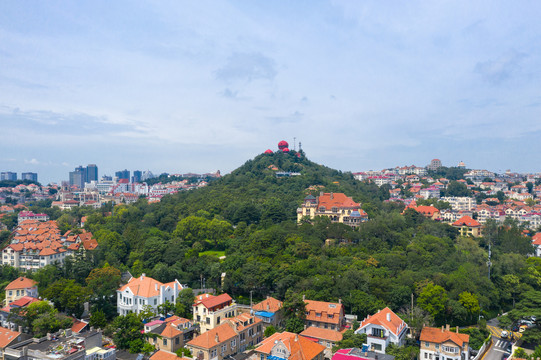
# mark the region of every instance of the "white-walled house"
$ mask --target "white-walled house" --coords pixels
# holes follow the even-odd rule
[[[143,274],[137,278],[132,277],[124,286],[117,290],[117,310],[120,315],[125,315],[131,312],[138,313],[142,311],[145,305],[149,305],[156,310],[158,306],[168,301],[175,304],[179,293],[184,288],[176,279],[172,282],[164,284]]]
[[[360,334],[367,333],[367,343],[371,351],[385,353],[386,348],[390,343],[400,346],[404,344],[406,335],[407,333],[408,325],[390,309],[387,306],[386,308],[377,312],[376,314],[369,316],[361,322],[359,329],[354,332]]]
[[[469,335],[450,331],[448,324],[445,329],[441,328],[424,327],[421,332],[420,339],[420,360],[467,360],[470,358],[469,343]]]

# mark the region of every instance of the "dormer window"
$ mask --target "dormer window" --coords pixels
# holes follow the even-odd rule
[[[327,209],[323,206],[322,205],[319,209],[320,212],[325,212],[326,210]]]
[[[331,211],[332,209],[332,212],[338,212],[338,208],[336,207],[332,207]]]
[[[321,313],[317,313],[316,311],[316,317],[321,317]]]

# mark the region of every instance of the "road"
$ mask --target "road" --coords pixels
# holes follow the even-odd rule
[[[487,353],[483,356],[481,360],[501,360],[505,357],[509,356],[507,349],[511,343],[511,341],[507,339],[502,339],[493,335],[492,339],[492,343]]]

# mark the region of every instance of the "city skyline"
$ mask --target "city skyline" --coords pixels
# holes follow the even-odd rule
[[[460,2],[428,4],[419,0],[405,3],[353,2],[339,0],[304,2],[135,2],[47,3],[7,2],[0,4],[0,58],[3,65],[0,69],[0,122],[3,134],[0,170],[38,173],[41,182],[59,181],[78,164],[97,163],[101,173],[111,175],[120,169],[148,169],[154,172],[229,172],[283,139],[301,141],[309,159],[343,171],[376,170],[401,165],[426,166],[432,158],[439,158],[447,166],[464,161],[469,168],[497,171],[540,172],[541,167],[531,160],[541,149],[538,138],[541,133],[539,79],[541,25],[537,19],[541,4],[528,2],[510,3],[502,1],[483,3]]]

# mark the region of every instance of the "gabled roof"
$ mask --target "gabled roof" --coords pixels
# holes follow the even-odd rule
[[[334,303],[318,301],[310,300],[305,300],[306,307],[305,308],[307,313],[306,320],[336,324],[340,324],[340,316],[343,312],[344,308],[342,303]],[[330,314],[333,317],[329,317]]]
[[[429,327],[424,327],[421,332],[420,341],[432,342],[440,344],[447,341],[451,341],[457,345],[462,347],[464,343],[469,343],[469,335],[465,334],[462,334],[442,329]]]
[[[162,350],[158,350],[157,352],[153,354],[150,358],[150,360],[190,360],[190,359],[178,357],[176,354],[166,351]]]
[[[133,276],[128,283],[121,287],[118,291],[122,292],[129,288],[134,295],[148,298],[160,295],[160,289],[163,284],[156,280],[143,274],[141,276],[134,278]]]
[[[88,323],[81,320],[74,319],[74,322],[71,328],[72,331],[76,333],[80,333],[88,324]]]
[[[227,294],[223,294],[216,296],[215,296],[208,294],[204,294],[196,297],[194,305],[198,305],[200,304],[204,305],[207,309],[210,308],[232,301],[232,298]]]
[[[205,349],[210,349],[236,336],[237,334],[234,329],[233,330],[234,325],[228,322],[226,322],[198,336],[186,344],[189,345]]]
[[[387,307],[382,310],[378,311],[375,315],[369,316],[361,322],[359,330],[369,325],[379,325],[383,327],[391,332],[397,336],[402,332],[404,328],[407,328],[407,324],[390,309]]]
[[[310,326],[300,333],[300,335],[305,337],[326,340],[333,342],[337,342],[342,340],[343,336],[341,332],[335,330],[329,329],[320,328],[312,326]]]
[[[323,206],[327,209],[332,209],[333,207],[342,208],[359,208],[360,204],[353,201],[352,197],[349,197],[342,193],[324,193],[318,197],[318,208]]]
[[[5,289],[6,290],[22,289],[31,288],[37,285],[37,282],[31,279],[29,279],[25,277],[20,277],[8,284]]]
[[[256,311],[262,311],[275,312],[279,311],[282,307],[283,303],[280,301],[272,297],[266,297],[268,298],[259,303],[253,306],[253,310]]]
[[[463,216],[463,217],[456,221],[451,225],[456,226],[476,227],[480,227],[481,225],[479,222],[473,219],[469,216]]]
[[[539,232],[532,236],[532,243],[533,245],[537,245],[541,246],[541,232]]]
[[[28,296],[24,296],[14,301],[9,304],[9,307],[25,307],[31,304],[32,303],[42,301],[38,299],[33,297]]]
[[[314,358],[325,350],[325,346],[312,341],[302,336],[288,332],[281,333],[276,333],[262,342],[260,346],[255,349],[256,352],[267,354],[270,354],[275,345],[281,342],[289,350],[291,354],[288,360],[310,360]]]
[[[0,348],[3,349],[16,340],[21,333],[16,331],[13,331],[3,327],[0,327]]]

